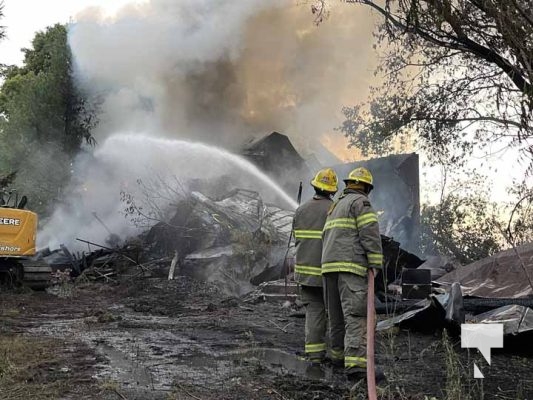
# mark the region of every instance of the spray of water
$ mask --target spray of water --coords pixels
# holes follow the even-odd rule
[[[138,233],[139,228],[134,226],[123,214],[124,206],[120,199],[120,192],[126,192],[136,196],[142,196],[138,182],[172,182],[176,179],[186,187],[192,181],[199,178],[212,183],[223,177],[228,190],[235,188],[243,188],[258,191],[266,201],[275,203],[285,208],[295,209],[297,205],[278,185],[246,159],[219,148],[200,143],[160,138],[141,134],[118,134],[108,138],[94,153],[80,155],[74,164],[72,182],[68,190],[67,200],[56,209],[38,236],[39,247],[48,246],[55,249],[61,242],[72,248],[80,248],[81,244],[74,239],[79,237],[100,243],[108,234],[107,229],[120,236],[125,237]],[[162,198],[158,206],[162,208],[169,207],[168,200]]]

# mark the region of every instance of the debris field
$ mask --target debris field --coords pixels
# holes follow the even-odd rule
[[[198,181],[188,194],[177,199],[172,213],[135,237],[123,239],[110,235],[98,244],[81,236],[76,240],[83,249],[41,249],[33,261],[48,266],[52,272],[46,291],[33,291],[22,286],[0,290],[0,399],[357,399],[352,380],[332,364],[314,365],[303,359],[304,310],[298,298],[298,287],[292,282],[293,248],[291,243],[292,211],[264,201],[258,192],[237,188],[225,192]],[[457,391],[466,399],[533,399],[532,348],[533,328],[532,291],[533,262],[531,244],[508,250],[465,267],[441,256],[422,260],[415,253],[418,224],[419,200],[410,185],[395,211],[379,214],[386,269],[377,278],[376,310],[378,315],[376,361],[388,378],[379,388],[380,399],[446,399]],[[462,349],[459,335],[461,323],[504,323],[505,349],[493,351],[490,366],[476,349]],[[275,166],[288,162],[275,157],[269,165],[269,147],[293,146],[278,133],[246,146],[244,155],[253,159],[266,171],[276,174]],[[418,158],[410,155],[382,161],[382,169],[401,170],[402,175],[418,174]],[[473,379],[474,362],[490,380]],[[275,153],[294,155],[291,149]],[[385,199],[386,191],[376,195]]]

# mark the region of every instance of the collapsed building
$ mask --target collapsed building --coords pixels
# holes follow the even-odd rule
[[[290,195],[298,193],[299,182],[303,179],[309,178],[310,172],[309,168],[306,162],[293,146],[290,140],[287,136],[277,132],[272,132],[271,134],[245,142],[241,149],[240,153],[277,182],[279,182],[281,187]]]
[[[533,303],[533,251],[531,245],[508,250],[466,266],[460,266],[445,257],[434,256],[423,261],[417,253],[420,230],[419,161],[417,154],[404,154],[333,166],[340,179],[360,165],[372,170],[377,185],[370,198],[379,215],[384,255],[384,271],[376,279],[376,308],[378,312],[394,317],[380,323],[377,329],[387,329],[393,326],[422,330],[449,328],[456,331],[459,324],[466,321],[487,323],[503,321],[509,335],[531,335],[533,331],[531,307]],[[290,272],[294,261],[291,235],[293,211],[265,201],[258,192],[227,186],[223,177],[215,183],[195,179],[188,183],[189,193],[177,201],[168,219],[157,223],[138,237],[143,255],[128,255],[129,244],[119,250],[108,241],[91,254],[73,255],[64,247],[54,252],[39,253],[55,270],[69,268],[75,275],[91,273],[97,279],[108,279],[115,274],[109,267],[119,259],[136,263],[143,275],[162,268],[171,279],[174,272],[215,283],[227,293],[236,296],[248,295],[250,299],[295,299],[296,285],[290,283]],[[303,182],[303,202],[313,194],[309,182],[317,168],[323,167],[315,156],[304,160],[285,135],[275,132],[262,138],[247,142],[242,149],[243,155],[296,197],[298,185]]]
[[[225,175],[213,180],[193,178],[186,182],[187,190],[183,190],[163,220],[154,220],[152,228],[140,237],[148,259],[176,258],[176,264],[179,271],[198,278],[216,282],[228,292],[239,295],[252,290],[254,285],[286,277],[293,261],[293,251],[290,236],[292,224],[292,211],[282,209],[284,203],[268,204],[259,193],[241,188],[235,189],[235,182]],[[403,243],[397,240],[407,228],[414,237],[418,228],[417,220],[414,216],[419,208],[418,189],[418,159],[416,154],[371,160],[369,166],[375,173],[377,183],[375,193],[376,207],[380,212],[380,224],[386,228],[383,240],[387,267],[386,279],[379,279],[379,287],[383,292],[387,284],[397,279],[403,268],[419,266],[422,262],[416,255],[406,252],[400,247]],[[302,201],[306,201],[313,193],[309,183],[317,169],[323,167],[315,156],[307,160],[298,153],[287,136],[275,132],[255,140],[245,142],[240,153],[296,198],[299,186],[302,181],[303,194]],[[51,254],[43,253],[58,269],[63,263],[78,274],[89,265],[78,256],[79,263],[68,250],[64,248]],[[353,164],[335,166],[340,176],[347,175]],[[112,250],[117,242],[106,240],[102,246]],[[392,181],[392,176],[399,177],[394,184],[382,184],[378,183]],[[338,162],[333,155],[329,155],[329,161]],[[396,208],[389,207],[392,197]]]
[[[533,244],[530,243],[503,251],[484,259],[476,261],[466,266],[459,267],[455,270],[436,279],[435,283],[441,286],[450,286],[455,282],[460,282],[465,296],[500,299],[519,298],[533,298]]]
[[[448,272],[442,273],[448,261],[442,257],[419,266],[416,270],[407,272],[427,272],[426,277],[415,283],[419,287],[427,285],[430,289],[418,300],[395,300],[385,312],[391,309],[401,313],[379,323],[376,329],[385,330],[397,326],[401,328],[429,332],[446,328],[450,333],[458,335],[461,331],[461,324],[467,323],[486,324],[503,324],[505,347],[510,350],[517,349],[525,352],[523,345],[529,342],[533,335],[533,244],[529,243],[515,248],[508,249],[467,265],[457,266]]]
[[[340,180],[348,175],[350,171],[360,166],[364,166],[372,171],[376,185],[371,195],[372,203],[379,215],[380,226],[383,234],[401,243],[403,248],[417,254],[420,234],[420,198],[419,157],[416,153],[394,155],[359,162],[342,164],[332,155],[327,159],[336,164],[324,165],[312,153],[306,161],[296,150],[288,137],[277,132],[274,132],[261,138],[247,142],[242,149],[241,154],[257,165],[260,169],[277,181],[281,183],[287,193],[294,194],[295,200],[299,184],[303,182],[303,200],[310,198],[313,192],[309,184],[314,174],[320,169],[326,167],[332,167],[336,172]]]
[[[210,282],[215,282],[227,292],[236,295],[242,295],[251,290],[252,286],[268,280],[279,279],[284,270],[289,238],[292,227],[292,212],[264,203],[258,193],[245,190],[237,189],[220,199],[213,200],[198,192],[194,192],[178,204],[176,213],[169,221],[156,224],[146,235],[145,242],[157,255],[176,254],[178,258],[178,267],[181,273]]]

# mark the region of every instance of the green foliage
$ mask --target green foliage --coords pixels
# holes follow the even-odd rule
[[[533,242],[533,189],[526,182],[519,184],[514,183],[509,192],[510,198],[517,199],[508,205],[509,213],[509,218],[501,223],[501,229],[508,243],[515,246]]]
[[[23,50],[25,55],[23,67],[9,66],[3,72],[5,80],[1,90],[0,109],[3,115],[2,132],[6,139],[15,138],[27,143],[34,141],[46,143],[51,141],[60,145],[61,149],[69,153],[76,153],[83,139],[91,140],[90,130],[94,124],[94,115],[88,115],[85,101],[74,85],[72,78],[71,54],[67,41],[67,31],[65,26],[57,24],[43,32],[38,32],[32,42],[33,48]]]
[[[493,254],[501,249],[501,238],[500,233],[495,225],[493,216],[489,213],[492,206],[487,199],[481,196],[462,196],[451,194],[447,195],[438,205],[423,205],[421,212],[421,245],[423,254],[440,254],[452,257],[463,264],[467,264]]]
[[[421,252],[426,255],[434,255],[439,254],[449,256],[465,264],[481,259],[507,248],[533,242],[533,190],[527,179],[521,183],[513,182],[508,193],[508,202],[497,204],[490,201],[490,192],[493,188],[484,176],[465,169],[447,169],[445,166],[442,170],[442,182],[429,190],[439,191],[441,195],[438,203],[427,203],[422,205],[421,214]],[[452,171],[455,176],[448,176]]]
[[[533,134],[533,18],[528,0],[505,1],[399,0],[374,1],[370,0],[345,0],[350,3],[362,4],[374,10],[382,19],[376,33],[377,42],[383,52],[380,66],[376,73],[382,80],[381,85],[372,89],[369,103],[344,108],[345,121],[339,129],[354,145],[367,153],[382,153],[391,150],[391,146],[397,144],[397,139],[414,138],[418,147],[423,149],[438,163],[460,164],[467,160],[474,148],[490,152],[492,143],[514,146],[522,151],[533,167],[533,149],[528,141]]]
[[[85,139],[90,144],[93,140],[90,133],[96,122],[95,109],[91,109],[81,93],[75,87],[72,76],[72,58],[67,39],[67,26],[57,24],[35,35],[30,49],[23,49],[25,57],[22,67],[13,66],[3,67],[4,82],[0,90],[0,171],[18,171],[16,187],[19,191],[28,194],[30,207],[42,213],[49,202],[55,199],[70,176],[70,163]]]
[[[445,372],[446,382],[444,388],[445,400],[465,400],[484,399],[483,384],[483,379],[477,380],[470,379],[472,365],[469,361],[465,363],[458,352],[460,350],[459,346],[459,342],[453,340],[444,329],[442,336],[442,344],[444,352]]]
[[[438,188],[441,194],[438,204],[423,204],[421,211],[421,250],[424,255],[443,255],[451,257],[463,264],[467,264],[486,257],[502,250],[505,241],[502,236],[501,221],[504,210],[491,203],[489,193],[490,187],[487,186],[485,177],[472,171],[442,168],[442,181]],[[450,173],[457,174],[450,177]]]
[[[512,147],[519,150],[529,166],[529,174],[533,173],[533,68],[533,17],[529,0],[504,1],[402,0],[344,0],[349,3],[356,3],[372,9],[380,18],[375,34],[377,45],[382,52],[376,75],[381,79],[380,85],[372,88],[370,98],[366,103],[343,108],[345,120],[338,129],[364,154],[385,154],[398,149],[398,144],[408,141],[428,156],[431,163],[456,168],[466,167],[474,155],[489,154],[496,148]],[[442,193],[440,204],[424,206],[422,210],[423,235],[422,244],[426,254],[438,253],[452,256],[465,263],[490,255],[504,246],[515,245],[533,240],[533,193],[523,184],[519,189],[511,189],[508,208],[497,210],[487,199],[489,195],[461,187],[450,193]]]
[[[5,39],[5,28],[4,26],[0,26],[0,39],[1,41],[4,37]],[[0,1],[0,19],[4,16],[3,11],[4,5],[3,1]]]

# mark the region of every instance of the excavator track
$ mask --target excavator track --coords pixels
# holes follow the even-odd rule
[[[23,272],[22,275],[22,281],[23,285],[30,288],[34,290],[43,290],[51,285],[52,275],[52,270],[50,266],[43,262],[39,261],[23,260],[21,264]]]
[[[52,277],[52,270],[50,266],[41,261],[36,261],[25,259],[2,258],[0,261],[0,281],[4,284],[10,286],[18,286],[22,285],[30,288],[34,290],[43,290],[51,285]]]

